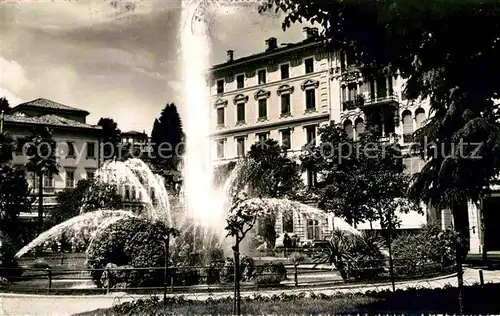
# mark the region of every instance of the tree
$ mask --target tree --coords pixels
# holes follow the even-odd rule
[[[88,188],[84,193],[82,200],[82,204],[80,210],[81,213],[85,212],[89,212],[101,209],[120,209],[122,206],[122,202],[123,200],[121,195],[117,193],[117,189],[116,185],[107,184],[98,180],[90,180],[90,184]]]
[[[163,166],[169,169],[177,170],[179,163],[184,152],[184,135],[182,127],[182,122],[176,106],[172,103],[168,103],[162,111],[160,118],[155,120],[151,134],[153,150],[154,150],[154,160],[156,164]]]
[[[379,221],[382,229],[388,229],[394,223],[396,210],[404,211],[419,210],[419,208],[411,203],[406,204],[404,201],[409,181],[409,177],[403,172],[402,155],[396,142],[389,143],[380,141],[377,131],[370,130],[362,135],[359,141],[355,141],[347,135],[340,125],[330,121],[329,125],[321,127],[319,131],[320,142],[318,146],[308,148],[301,156],[304,167],[312,169],[320,175],[316,190],[319,197],[319,206],[323,209],[331,211],[337,216],[345,219],[350,224],[355,226],[364,221]]]
[[[32,135],[26,147],[26,152],[28,159],[25,165],[27,170],[33,172],[34,176],[34,181],[38,180],[38,232],[39,234],[43,232],[43,220],[44,216],[43,211],[43,197],[44,177],[48,177],[59,173],[56,155],[56,143],[52,136],[52,132],[48,128],[41,126],[34,128]]]
[[[0,231],[4,232],[13,240],[17,241],[17,245],[20,246],[22,242],[22,235],[20,230],[21,226],[19,219],[20,212],[28,212],[33,201],[30,197],[30,189],[26,179],[24,170],[20,168],[14,168],[10,166],[2,166],[0,170]]]
[[[276,140],[270,139],[263,142],[259,142],[252,145],[246,157],[246,162],[244,170],[244,178],[249,187],[249,195],[254,196],[277,198],[293,198],[302,185],[300,165],[288,156],[287,150],[281,147]]]
[[[2,113],[3,111],[4,114],[9,112],[10,108],[10,107],[9,103],[6,97],[1,97],[0,100],[0,113]]]
[[[56,225],[76,216],[80,215],[81,211],[88,212],[100,209],[117,209],[121,208],[122,198],[117,192],[114,186],[101,183],[93,179],[83,179],[77,182],[76,188],[67,188],[57,194],[56,200],[57,206],[49,213],[49,219],[52,225]]]
[[[13,153],[15,144],[15,142],[9,134],[5,133],[0,133],[0,165],[7,163],[11,161],[13,157]]]
[[[252,229],[256,222],[259,215],[263,215],[264,207],[258,203],[250,202],[247,193],[243,191],[237,193],[233,193],[230,210],[226,218],[227,226],[226,225],[227,237],[234,237],[234,246],[232,247],[234,254],[234,259],[235,269],[234,273],[235,291],[235,295],[233,312],[240,316],[240,296],[239,283],[240,279],[239,264],[240,266],[239,257],[239,252],[240,244],[243,240],[248,232]]]
[[[120,138],[121,132],[116,122],[111,118],[102,118],[98,121],[97,125],[102,127],[102,141],[104,145],[102,154],[105,159],[112,159],[117,156],[121,154],[119,151],[120,149],[119,144],[120,146]]]
[[[334,50],[349,50],[357,58],[357,64],[366,77],[384,71],[388,74],[398,74],[407,80],[404,95],[411,101],[428,100],[433,114],[426,125],[417,132],[415,141],[420,144],[421,153],[427,160],[423,169],[415,175],[410,187],[410,194],[414,200],[425,202],[438,209],[449,208],[453,211],[454,227],[465,240],[469,238],[468,220],[466,203],[479,201],[499,171],[500,133],[497,106],[494,100],[498,98],[500,87],[497,83],[500,75],[499,57],[500,53],[499,29],[500,5],[491,1],[434,1],[430,2],[402,1],[326,1],[270,0],[262,9],[273,8],[287,12],[282,25],[284,30],[293,23],[305,20],[320,24],[324,29],[320,37],[328,47]]]
[[[300,190],[303,186],[301,175],[300,165],[293,159],[288,156],[287,150],[280,146],[276,140],[269,139],[264,142],[258,142],[252,145],[244,161],[243,167],[241,171],[242,175],[238,181],[237,185],[241,188],[248,185],[248,192],[251,197],[284,198],[292,199],[298,197]],[[274,247],[277,234],[275,230],[276,214],[273,212],[267,214],[259,219],[259,229],[258,234],[262,236],[269,246]]]

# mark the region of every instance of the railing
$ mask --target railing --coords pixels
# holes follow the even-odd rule
[[[363,106],[376,105],[374,104],[387,103],[398,102],[398,99],[396,95],[392,94],[388,94],[388,95],[380,97],[375,98],[371,98],[369,95],[365,95],[364,98],[364,102]]]
[[[108,293],[114,291],[124,291],[138,293],[153,293],[161,290],[171,293],[216,292],[228,292],[233,289],[234,279],[234,266],[223,261],[207,266],[149,267],[138,268],[126,267],[111,267],[100,269],[85,269],[83,257],[74,257],[72,261],[65,260],[64,256],[53,255],[49,258],[51,265],[38,263],[33,266],[14,269],[1,268],[2,275],[8,275],[8,283],[0,286],[0,291],[68,294],[76,292],[81,293],[87,292]],[[398,281],[420,279],[455,272],[454,264],[436,263],[424,258],[393,259],[394,272],[392,276],[386,259],[374,260],[343,261],[339,267],[347,274],[343,276],[330,265],[322,265],[311,259],[300,263],[293,262],[292,256],[271,260],[255,259],[254,264],[240,266],[242,291],[276,287],[295,288],[310,288],[326,286],[334,286],[347,283],[352,284],[386,284],[392,280]],[[144,283],[140,276],[150,274],[150,282]]]

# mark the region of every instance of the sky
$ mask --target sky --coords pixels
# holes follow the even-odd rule
[[[33,0],[23,3],[5,3],[0,5],[0,97],[5,96],[14,105],[41,97],[89,111],[88,123],[95,125],[101,116],[114,118],[122,131],[136,130],[150,132],[154,119],[158,116],[166,103],[174,102],[179,108],[182,116],[182,80],[179,41],[180,27],[186,21],[181,21],[180,0],[156,0],[119,1],[104,0],[40,1]],[[212,5],[209,16],[211,46],[212,64],[225,62],[227,50],[233,49],[236,58],[260,52],[265,49],[265,38],[276,37],[281,44],[299,41],[303,38],[301,25],[297,25],[283,33],[281,27],[282,17],[271,14],[259,16],[255,3],[233,0]]]

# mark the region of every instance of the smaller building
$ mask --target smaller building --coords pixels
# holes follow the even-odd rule
[[[73,188],[79,180],[93,177],[94,173],[100,167],[101,161],[100,148],[102,127],[89,124],[85,121],[90,112],[58,103],[44,98],[40,98],[20,104],[10,110],[3,118],[3,129],[16,141],[17,145],[12,162],[13,166],[23,166],[28,160],[25,151],[25,147],[36,126],[44,126],[51,129],[56,145],[56,155],[59,166],[59,174],[51,174],[44,177],[44,185],[43,189],[44,199],[44,205],[49,207],[55,205],[55,194],[67,188]],[[27,173],[28,182],[32,189],[35,196],[38,192],[38,182],[35,175]]]
[[[145,131],[141,132],[136,131],[132,130],[127,132],[121,133],[121,157],[132,158],[141,158],[148,154],[152,152],[151,139],[146,133]]]

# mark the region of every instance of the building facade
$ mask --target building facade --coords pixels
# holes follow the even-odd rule
[[[304,145],[316,141],[318,127],[333,120],[341,124],[354,140],[368,128],[376,127],[382,139],[396,138],[402,149],[407,173],[412,174],[419,171],[425,164],[421,158],[412,154],[412,133],[426,123],[429,113],[428,102],[409,102],[403,94],[405,81],[398,75],[383,75],[373,78],[365,78],[355,64],[355,55],[348,52],[328,52],[314,39],[318,31],[313,28],[304,28],[305,39],[299,43],[278,45],[276,37],[266,40],[266,50],[261,53],[236,59],[232,50],[227,51],[227,62],[211,67],[210,90],[211,120],[213,145],[212,156],[214,161],[221,163],[242,157],[255,142],[269,138],[277,140],[289,149],[290,154],[300,152]],[[335,228],[335,219],[330,216],[326,218],[316,218],[294,213],[291,217],[278,217],[276,232],[297,234],[302,240],[324,239]],[[399,214],[402,229],[416,229],[429,222],[435,222],[444,229],[452,226],[453,219],[450,210],[437,211],[422,205],[425,214]],[[469,204],[469,216],[472,252],[480,254],[485,235],[481,219],[481,206]],[[357,229],[379,229],[379,223],[361,223]],[[310,185],[314,185],[315,175],[306,172],[303,179]],[[499,199],[490,198],[485,207],[492,208]],[[497,243],[491,242],[493,248]]]
[[[11,109],[8,114],[4,115],[3,122],[4,132],[8,133],[16,141],[17,145],[12,162],[13,166],[22,166],[27,162],[28,158],[25,153],[25,146],[35,127],[40,126],[48,127],[52,132],[57,145],[56,150],[57,161],[59,165],[59,174],[44,176],[44,205],[48,207],[55,205],[55,194],[67,188],[73,188],[79,180],[93,177],[94,173],[101,165],[100,145],[101,139],[101,128],[87,123],[86,118],[90,112],[70,107],[50,100],[40,98],[17,106]],[[38,191],[38,183],[34,174],[27,172],[28,182],[35,195]],[[34,214],[22,214],[27,218]]]

